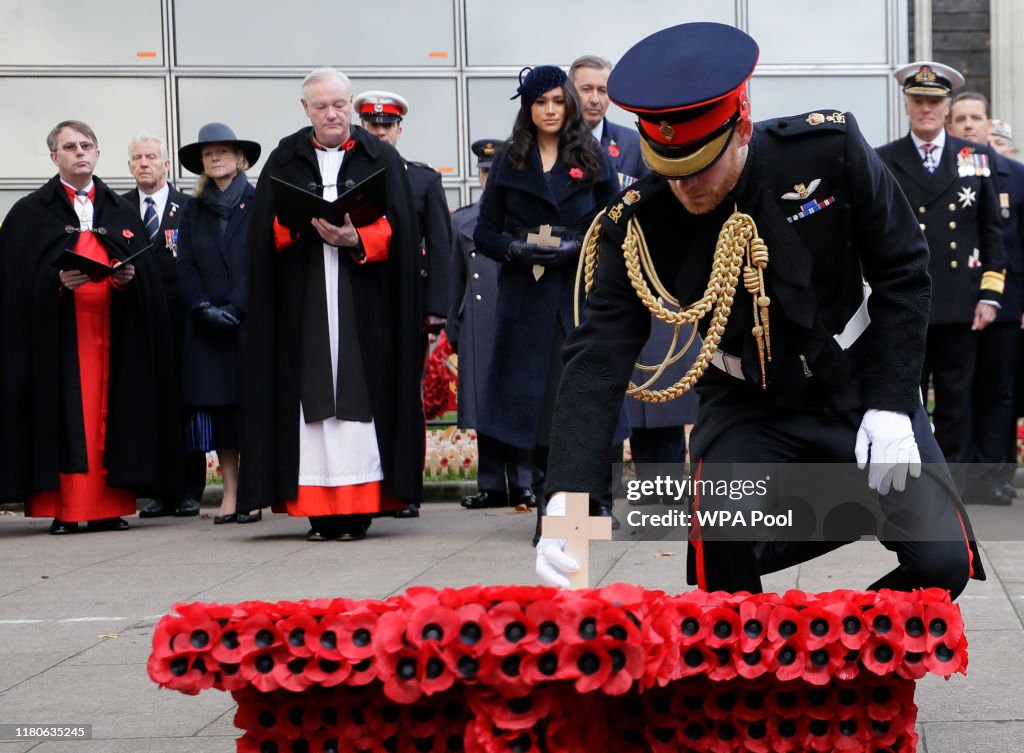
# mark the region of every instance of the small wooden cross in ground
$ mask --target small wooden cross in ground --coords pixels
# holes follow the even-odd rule
[[[566,511],[564,516],[543,516],[542,521],[542,535],[546,538],[564,539],[566,543],[564,551],[578,562],[579,570],[575,573],[565,573],[572,589],[589,588],[589,541],[594,540],[611,540],[611,517],[592,517],[589,513],[589,495],[584,493],[566,493]]]

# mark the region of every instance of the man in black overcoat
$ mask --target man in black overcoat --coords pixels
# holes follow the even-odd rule
[[[296,501],[300,486],[319,489],[326,495],[378,482],[381,494],[367,507],[366,499],[350,498],[341,522],[327,509],[310,515],[315,540],[337,536],[362,538],[370,515],[390,513],[421,500],[424,439],[420,381],[422,362],[420,317],[422,311],[416,222],[404,162],[392,147],[351,123],[352,97],[348,78],[334,69],[316,69],[305,78],[302,103],[312,124],[284,138],[266,160],[257,189],[249,233],[248,291],[244,367],[243,431],[238,508],[240,513],[274,504],[281,510]],[[387,182],[386,215],[371,225],[355,228],[349,219],[340,227],[315,217],[311,222],[287,216],[277,208],[271,177],[319,193],[340,194],[383,168]],[[301,457],[300,415],[306,432],[322,429],[329,439],[336,427],[339,439],[325,446],[315,478],[300,481],[300,470],[311,456]],[[338,286],[337,322],[324,295],[325,286]],[[330,158],[341,165],[322,175],[320,165]],[[324,261],[330,257],[337,265],[328,277]],[[365,517],[354,511],[373,508]]]
[[[128,165],[137,187],[121,195],[138,208],[148,239],[154,245],[151,253],[159,267],[173,332],[174,353],[181,373],[181,358],[183,353],[186,312],[180,294],[176,262],[177,229],[180,215],[189,198],[167,181],[170,163],[165,142],[159,136],[143,132],[137,134],[130,144]],[[154,499],[138,513],[142,518],[175,515],[181,517],[198,515],[205,484],[207,468],[205,452],[183,453],[184,496],[177,500],[161,498]]]
[[[1003,296],[1005,263],[996,187],[991,174],[991,151],[986,147],[945,133],[950,104],[950,92],[963,85],[963,77],[955,70],[937,62],[910,63],[896,72],[910,120],[910,133],[877,149],[880,157],[895,177],[914,210],[930,251],[928,271],[933,285],[933,304],[929,318],[921,386],[927,399],[930,382],[934,393],[935,437],[948,463],[970,463],[971,393],[979,332],[993,322]],[[964,468],[953,470],[959,483],[965,483]]]
[[[598,493],[617,405],[650,329],[651,312],[638,296],[626,267],[627,247],[644,239],[651,258],[638,269],[649,286],[652,272],[684,307],[702,298],[712,279],[728,290],[731,262],[713,273],[712,260],[720,234],[736,227],[738,238],[722,245],[740,254],[733,302],[723,292],[701,321],[709,363],[698,384],[700,407],[690,445],[701,481],[729,483],[746,479],[747,462],[777,468],[793,462],[826,463],[828,498],[847,489],[863,493],[893,525],[876,532],[885,546],[895,552],[900,564],[870,587],[904,589],[935,585],[959,594],[970,577],[984,577],[970,526],[932,434],[920,399],[919,377],[930,292],[925,241],[898,186],[864,139],[852,114],[824,110],[752,124],[747,86],[759,53],[755,41],[732,26],[697,22],[665,29],[638,43],[622,58],[608,82],[611,100],[638,115],[644,157],[654,173],[625,190],[599,219],[599,259],[581,324],[567,339],[552,433],[548,514],[564,514],[565,491]],[[853,526],[836,536],[762,538],[749,528],[733,536],[708,526],[691,531],[690,580],[706,590],[761,591],[761,574],[796,564],[860,536]],[[694,512],[744,514],[781,511],[780,482],[768,480],[765,494],[745,490],[735,496],[699,494]],[[563,574],[576,566],[559,540],[543,538],[537,546],[537,572],[548,583],[567,585]]]
[[[99,154],[98,141],[86,123],[65,120],[49,134],[48,146],[60,173],[14,205],[0,227],[0,349],[5,363],[0,372],[0,501],[25,500],[34,493],[59,489],[59,473],[85,473],[88,469],[77,356],[75,298],[70,287],[82,284],[73,274],[56,270],[54,263],[65,249],[75,249],[80,236],[89,235],[100,242],[111,259],[124,259],[147,244],[138,211],[92,173]],[[172,337],[156,258],[150,251],[133,261],[133,277],[114,276],[123,283],[110,297],[109,347],[104,438],[104,462],[107,486],[134,490],[139,496],[180,495],[180,426],[174,357],[166,345]],[[80,215],[69,196],[78,188],[89,211]]]

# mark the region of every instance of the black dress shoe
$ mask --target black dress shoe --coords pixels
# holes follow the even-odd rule
[[[507,507],[509,502],[507,493],[500,491],[480,491],[477,494],[465,497],[459,504],[466,509],[477,509]]]
[[[345,525],[337,539],[340,541],[355,541],[365,539],[370,525],[370,521],[359,521]]]
[[[237,512],[235,522],[239,524],[245,524],[259,522],[262,520],[262,509],[258,509],[253,513]]]
[[[531,509],[536,508],[537,504],[537,500],[533,490],[529,488],[523,489],[513,489],[510,494],[511,502],[510,504],[514,507],[520,505],[524,505]]]
[[[175,514],[175,510],[173,505],[167,503],[161,499],[152,499],[148,505],[139,512],[139,518],[151,518],[167,516]]]
[[[223,515],[216,515],[213,520],[214,524],[216,525],[234,523],[237,521],[237,513],[230,513]]]
[[[86,528],[90,531],[117,531],[128,530],[130,527],[129,523],[122,518],[110,518],[106,519],[89,521]]]
[[[78,522],[65,522],[55,518],[49,528],[49,533],[53,535],[63,535],[75,533],[78,531]]]
[[[1007,506],[1013,503],[1015,496],[1009,496],[997,485],[982,483],[978,483],[968,488],[962,496],[962,501],[966,504],[975,504],[999,506]]]
[[[408,518],[420,518],[420,509],[416,506],[410,506],[394,513],[393,517],[405,519]],[[365,531],[363,536],[365,538]]]
[[[183,517],[198,516],[200,512],[200,502],[194,499],[186,499],[181,502],[179,502],[174,512],[174,516],[179,517]]]

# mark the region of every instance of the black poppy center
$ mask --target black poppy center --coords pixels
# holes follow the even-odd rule
[[[853,616],[849,616],[843,619],[843,626],[844,632],[848,635],[853,635],[857,633],[861,630],[862,624],[858,617]]]
[[[793,647],[789,646],[785,646],[780,651],[778,655],[778,660],[780,664],[787,666],[793,664],[796,659],[797,653]]]
[[[190,642],[193,647],[199,649],[204,648],[209,644],[210,638],[206,630],[198,629],[192,632],[190,636]]]
[[[364,628],[359,628],[353,632],[352,637],[353,646],[354,645],[359,648],[363,648],[369,645],[372,637],[370,631]]]
[[[502,660],[501,667],[503,674],[510,677],[517,677],[520,673],[521,660],[519,656],[513,655],[509,655]]]
[[[906,634],[912,637],[917,637],[923,634],[924,630],[924,623],[922,619],[918,617],[910,617],[905,624],[905,630]]]
[[[889,632],[892,628],[892,620],[886,615],[879,615],[874,618],[872,625],[875,632],[883,635]]]
[[[694,617],[687,617],[682,622],[680,628],[684,636],[691,637],[697,634],[699,630],[699,623]]]
[[[266,674],[272,671],[275,663],[272,657],[267,654],[261,654],[256,659],[254,663],[256,670],[262,674]]]
[[[695,668],[699,666],[703,663],[704,659],[703,655],[698,648],[690,648],[684,656],[684,661],[688,667]]]
[[[439,641],[443,639],[443,629],[438,625],[432,623],[425,626],[422,631],[421,636],[423,640]]]
[[[811,653],[811,661],[814,667],[820,668],[825,667],[829,661],[829,655],[827,650],[823,649],[818,649]]]
[[[732,625],[726,620],[720,620],[715,623],[713,630],[714,634],[720,639],[728,638],[732,633]]]
[[[269,629],[260,629],[255,636],[255,645],[261,648],[267,648],[273,645],[274,641],[274,634]]]
[[[588,617],[581,622],[579,626],[579,635],[584,640],[594,640],[597,636],[596,620],[592,617]]]
[[[518,622],[512,622],[505,626],[504,635],[507,640],[512,643],[516,643],[523,639],[526,635],[526,630],[525,626]]]
[[[944,619],[938,618],[934,618],[929,623],[929,633],[935,637],[942,637],[947,632],[947,625]]]
[[[600,659],[596,654],[590,653],[585,653],[578,660],[577,665],[582,673],[589,676],[595,674],[600,668]]]
[[[405,680],[410,680],[415,678],[417,670],[416,660],[409,658],[403,658],[397,663],[396,671],[399,678]]]
[[[810,624],[810,630],[813,635],[817,637],[823,637],[829,632],[829,626],[827,620],[819,617],[812,620]]]
[[[177,657],[171,661],[170,668],[171,673],[176,677],[180,677],[186,674],[188,670],[188,660],[183,657]]]
[[[778,632],[781,637],[785,639],[794,635],[797,631],[797,624],[790,620],[785,620],[779,624]]]
[[[475,676],[479,669],[479,662],[473,657],[467,655],[461,657],[458,661],[457,666],[460,675],[465,678],[470,678]]]
[[[271,711],[263,710],[258,714],[258,724],[264,728],[273,728],[276,723],[276,717]]]
[[[464,645],[474,645],[480,641],[482,637],[482,631],[478,624],[474,623],[466,623],[461,626],[459,636]]]
[[[328,630],[321,633],[320,640],[321,645],[326,649],[333,650],[337,647],[337,637],[334,631]]]
[[[891,647],[883,644],[876,647],[873,653],[875,659],[882,663],[886,663],[892,660],[894,653]]]
[[[439,659],[435,657],[428,660],[426,666],[426,677],[429,679],[436,679],[442,675],[444,671],[444,663]]]
[[[759,620],[753,619],[745,621],[744,628],[744,632],[748,637],[753,638],[759,637],[763,631],[763,625]]]
[[[305,642],[305,628],[296,628],[289,632],[288,641],[291,646],[298,647],[304,646]]]
[[[557,624],[551,621],[544,621],[539,627],[539,639],[541,643],[548,644],[554,643],[559,638],[559,630]]]
[[[538,662],[538,669],[544,676],[551,676],[556,673],[558,665],[558,660],[557,655],[551,652],[548,652],[541,656]]]
[[[233,630],[229,630],[224,632],[221,636],[221,642],[224,647],[228,649],[234,649],[240,646],[237,632]]]

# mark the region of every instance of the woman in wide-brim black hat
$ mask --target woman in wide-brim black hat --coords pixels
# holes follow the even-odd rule
[[[256,142],[237,139],[233,131],[223,123],[209,123],[200,128],[197,141],[179,149],[179,160],[184,168],[200,176],[194,191],[196,198],[186,205],[179,226],[177,267],[182,298],[190,314],[187,321],[182,373],[182,401],[186,415],[187,451],[217,451],[223,482],[223,498],[214,524],[258,521],[260,514],[236,515],[240,436],[241,370],[248,215],[255,191],[246,178],[245,170],[259,159],[261,148]]]

